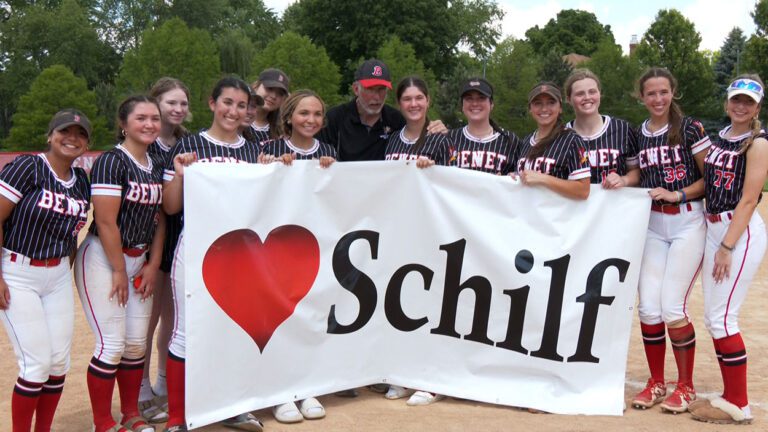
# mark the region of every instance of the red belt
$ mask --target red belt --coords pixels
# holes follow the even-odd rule
[[[122,250],[125,255],[135,258],[135,257],[139,257],[145,253],[146,249],[147,248],[123,248]]]
[[[38,267],[53,267],[58,266],[61,262],[61,257],[54,257],[56,258],[40,259],[35,259],[29,258],[27,263],[31,266]],[[9,254],[11,262],[16,262],[19,257],[22,256],[18,254],[13,252]]]
[[[664,205],[656,204],[652,204],[651,209],[652,211],[673,215],[681,213],[681,208],[685,208],[690,212],[693,208],[690,202],[683,205],[673,204],[662,204]]]
[[[710,222],[715,223],[727,220],[731,220],[733,216],[731,212],[723,212],[725,213],[711,214],[706,214],[706,219]]]

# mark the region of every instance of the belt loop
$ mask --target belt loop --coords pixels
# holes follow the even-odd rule
[[[10,255],[10,261],[15,263],[17,260],[17,254],[15,252],[11,252]]]

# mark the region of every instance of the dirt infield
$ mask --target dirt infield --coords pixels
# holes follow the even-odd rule
[[[357,399],[345,399],[333,396],[320,397],[328,412],[326,419],[291,425],[278,424],[266,410],[256,412],[269,431],[303,432],[308,431],[438,431],[445,432],[470,430],[481,431],[593,431],[597,430],[668,431],[715,431],[729,428],[696,422],[686,414],[678,415],[664,414],[657,408],[646,411],[628,409],[623,417],[534,414],[511,408],[451,399],[426,407],[407,407],[404,401],[387,401],[381,395],[362,389]],[[737,430],[768,430],[768,303],[768,266],[764,260],[741,312],[740,322],[749,357],[749,394],[755,422],[750,426],[741,427]],[[72,369],[68,376],[64,393],[56,415],[54,431],[91,431],[91,411],[86,386],[85,373],[92,349],[92,334],[77,303],[72,356]],[[722,384],[711,341],[703,325],[701,287],[699,282],[692,296],[691,313],[699,339],[695,369],[695,381],[700,395],[708,396],[720,391]],[[0,340],[0,431],[11,431],[10,396],[17,374],[14,355],[6,334],[3,330]],[[629,352],[625,391],[626,400],[642,388],[648,375],[641,341],[638,320],[635,316]],[[673,380],[677,376],[671,349],[667,349],[667,380]],[[768,220],[768,204],[764,200],[759,209],[764,220]],[[203,431],[231,430],[215,425],[199,429]],[[118,416],[117,392],[115,392],[114,415]]]

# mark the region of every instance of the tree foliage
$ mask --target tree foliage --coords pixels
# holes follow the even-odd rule
[[[601,97],[600,112],[626,120],[633,124],[639,124],[647,115],[647,111],[638,101],[635,90],[635,82],[642,72],[642,67],[635,56],[631,57],[623,56],[621,48],[612,43],[603,42],[589,60],[582,66],[589,69],[597,75],[601,82]]]
[[[393,86],[393,90],[401,79],[410,75],[415,75],[425,80],[430,89],[436,88],[436,81],[433,73],[425,67],[423,63],[416,57],[415,51],[411,45],[400,40],[397,36],[393,36],[382,45],[376,53],[376,57],[384,62],[387,66],[390,72]],[[391,105],[396,106],[396,97],[393,91],[388,93],[387,102]]]
[[[718,58],[713,68],[715,81],[718,87],[718,97],[724,97],[728,84],[740,71],[741,55],[745,52],[746,39],[741,29],[735,26],[729,33],[720,50]]]
[[[602,25],[593,13],[581,10],[567,9],[561,11],[542,28],[536,26],[526,31],[525,35],[536,53],[543,57],[552,52],[562,55],[573,53],[589,56],[596,51],[601,43],[607,41],[615,44],[614,36],[609,25]]]
[[[528,113],[528,104],[527,95],[533,87],[539,80],[539,71],[541,64],[529,42],[508,38],[499,44],[489,59],[487,67],[487,78],[494,87],[494,105],[493,118],[502,126],[514,132],[522,137],[534,128],[535,124]]]
[[[96,98],[95,94],[88,90],[85,80],[76,76],[65,65],[54,65],[42,71],[32,84],[28,92],[20,98],[18,111],[13,117],[14,125],[3,147],[9,150],[26,151],[40,151],[46,148],[46,139],[48,123],[54,114],[64,108],[76,108],[86,114],[92,122],[93,132],[91,143],[91,147],[101,147],[114,144],[108,137],[108,133],[101,118],[97,117]]]
[[[418,59],[441,78],[450,74],[450,67],[457,56],[459,47],[463,45],[481,56],[490,51],[500,33],[499,22],[503,15],[502,10],[492,0],[459,0],[448,2],[441,0],[394,0],[387,2],[368,0],[349,2],[330,0],[306,0],[292,4],[283,15],[285,28],[307,36],[315,43],[325,48],[333,61],[345,71],[345,78],[355,70],[359,58],[371,58],[384,41],[395,35],[413,46]],[[351,81],[351,76],[344,81]]]
[[[101,0],[96,2],[91,12],[98,32],[101,38],[107,42],[114,50],[122,55],[128,50],[137,48],[140,44],[143,31],[155,24],[167,6],[165,0]]]
[[[272,42],[261,52],[255,57],[252,67],[253,75],[252,79],[255,80],[260,72],[266,68],[275,67],[284,71],[290,79],[291,89],[311,89],[318,93],[326,104],[332,105],[339,101],[338,90],[341,77],[338,68],[328,56],[324,48],[316,46],[305,36],[301,36],[292,32],[286,32]]]
[[[655,20],[644,35],[636,51],[637,57],[644,66],[657,66],[666,67],[676,78],[679,85],[678,94],[681,98],[680,103],[684,111],[688,114],[699,117],[713,115],[716,110],[716,104],[714,100],[715,88],[712,70],[703,54],[698,51],[701,38],[694,25],[678,11],[673,9],[659,11]]]
[[[239,29],[230,29],[225,32],[215,39],[219,49],[221,69],[223,73],[239,76],[244,79],[251,75],[251,65],[256,54],[256,50],[252,42],[245,33],[245,32]]]
[[[133,93],[146,92],[158,78],[165,76],[177,77],[186,84],[191,92],[190,109],[193,115],[191,129],[210,126],[211,116],[207,103],[212,87],[221,74],[218,47],[209,34],[202,29],[191,29],[180,19],[174,18],[167,21],[156,30],[147,30],[142,37],[142,44],[136,49],[127,52],[116,83],[119,94],[124,96]]]

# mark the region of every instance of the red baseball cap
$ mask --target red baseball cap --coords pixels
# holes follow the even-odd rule
[[[375,86],[384,86],[390,89],[392,89],[391,79],[389,71],[385,64],[381,61],[377,59],[371,59],[362,63],[355,73],[354,79],[360,83],[363,87],[367,88]]]

